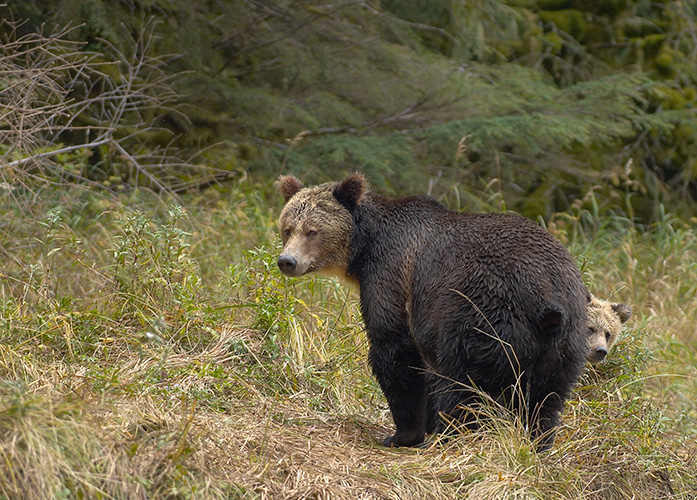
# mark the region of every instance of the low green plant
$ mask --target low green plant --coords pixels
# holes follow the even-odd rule
[[[113,237],[113,255],[114,261],[112,269],[117,295],[124,298],[126,302],[138,303],[140,307],[154,311],[172,309],[181,309],[185,311],[193,307],[200,300],[201,285],[196,263],[188,254],[190,244],[187,239],[192,235],[180,227],[179,223],[184,215],[183,208],[176,206],[169,211],[167,220],[160,225],[138,210],[126,214],[125,219],[115,222],[120,233]]]

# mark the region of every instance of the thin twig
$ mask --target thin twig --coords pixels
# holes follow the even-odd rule
[[[91,143],[75,145],[47,152],[42,153],[18,160],[7,163],[7,166],[14,167],[22,165],[32,161],[36,161],[44,158],[81,149],[90,149],[116,141],[110,138],[105,139],[99,140]],[[1,169],[4,165],[0,165]]]
[[[169,194],[181,205],[183,204],[176,194],[166,187],[153,175],[140,165],[138,161],[116,141],[112,141],[112,143],[116,149],[128,159],[138,171],[142,173],[161,191]]]

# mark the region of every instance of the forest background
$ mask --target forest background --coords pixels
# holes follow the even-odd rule
[[[695,498],[697,457],[696,209],[697,197],[697,7],[693,1],[481,0],[403,1],[165,0],[32,0],[2,2],[0,62],[0,321],[0,498]],[[280,173],[293,173],[307,183],[335,180],[356,169],[365,173],[375,190],[390,195],[428,193],[454,210],[514,211],[541,222],[575,254],[590,289],[603,298],[631,303],[636,313],[608,363],[589,368],[564,415],[565,424],[552,453],[538,456],[521,423],[491,404],[484,430],[416,451],[384,450],[377,443],[390,429],[389,411],[365,363],[366,347],[355,295],[331,280],[282,278],[274,267],[279,246],[273,222],[282,204],[272,185]]]

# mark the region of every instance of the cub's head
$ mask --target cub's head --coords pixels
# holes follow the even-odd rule
[[[589,347],[586,359],[592,363],[599,363],[603,361],[616,341],[621,331],[623,325],[631,316],[632,310],[630,305],[622,303],[614,303],[600,299],[592,295],[587,310],[587,322],[589,334]]]
[[[363,175],[355,173],[338,183],[328,183],[306,188],[295,176],[281,176],[276,184],[286,203],[280,215],[278,224],[283,244],[282,252],[277,261],[280,271],[289,276],[299,276],[312,272],[318,272],[344,278],[347,272],[350,256],[350,245],[354,227],[352,213],[363,201],[367,190],[367,183]]]

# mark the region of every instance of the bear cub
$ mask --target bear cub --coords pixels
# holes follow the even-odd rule
[[[587,322],[589,338],[587,360],[592,363],[599,363],[605,360],[606,356],[617,340],[623,325],[631,317],[632,309],[628,304],[620,303],[615,303],[597,298],[592,294],[587,313],[588,317]]]
[[[471,408],[484,392],[522,415],[541,451],[552,445],[561,410],[584,366],[587,350],[586,307],[590,297],[570,252],[545,230],[529,219],[510,214],[473,214],[453,212],[427,196],[388,198],[370,191],[364,176],[355,173],[340,181],[306,188],[295,176],[280,176],[277,185],[286,203],[278,219],[283,248],[276,264],[288,277],[318,272],[343,278],[358,287],[362,314],[369,342],[369,362],[389,405],[396,431],[382,442],[386,446],[416,446],[424,441],[427,430],[444,431],[444,421],[432,425],[433,415],[444,415],[474,427]]]

